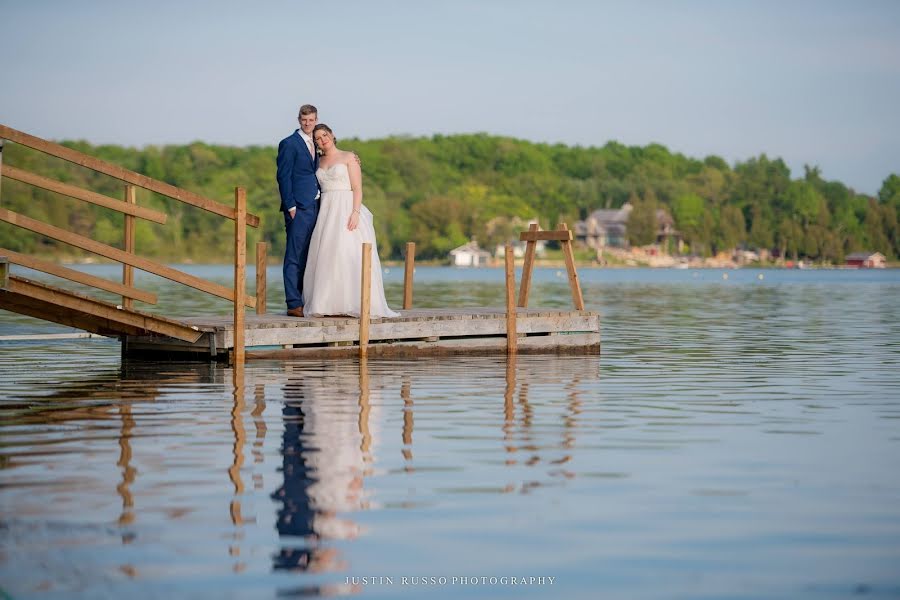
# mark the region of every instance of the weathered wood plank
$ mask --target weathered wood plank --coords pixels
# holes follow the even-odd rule
[[[117,337],[124,334],[135,335],[143,333],[141,329],[113,322],[107,319],[91,315],[87,315],[50,303],[6,291],[0,293],[0,308],[24,315],[97,334],[109,337]]]
[[[51,179],[20,169],[6,165],[3,170],[3,176],[70,197],[97,205],[129,215],[161,224],[167,223],[167,214],[158,211],[133,205],[104,195]]]
[[[37,315],[22,311],[30,304],[41,309],[39,318],[61,323],[52,313],[56,312],[68,319],[64,324],[86,321],[96,319],[114,324],[102,330],[77,324],[71,325],[90,331],[101,333],[119,332],[118,333],[147,331],[188,341],[194,341],[200,337],[201,332],[193,327],[156,315],[122,310],[114,305],[65,290],[11,275],[6,291],[0,294],[0,307],[10,306],[10,310],[33,316]]]
[[[520,241],[549,241],[553,240],[558,241],[569,241],[573,239],[572,231],[559,227],[558,230],[549,230],[520,232]]]
[[[441,340],[432,343],[420,342],[403,342],[379,344],[370,344],[369,357],[407,357],[430,356],[471,355],[493,355],[506,353],[506,342],[505,337],[470,340]],[[594,333],[552,337],[530,337],[520,340],[519,354],[549,353],[562,354],[598,354],[601,348],[599,334]],[[258,360],[273,359],[280,360],[303,357],[338,358],[350,358],[356,356],[358,350],[353,347],[297,347],[288,349],[272,350],[248,350],[247,360]]]
[[[372,322],[369,332],[369,342],[394,339],[398,340],[411,339],[463,337],[506,336],[507,330],[505,318],[476,320],[443,320],[398,322],[394,321]],[[247,346],[281,345],[288,344],[323,344],[333,342],[357,341],[359,337],[358,320],[348,322],[338,321],[333,324],[321,323],[317,326],[272,328],[247,328],[245,341]],[[574,314],[570,313],[568,317],[549,317],[517,318],[516,329],[518,333],[537,334],[560,331],[569,332],[588,332],[599,331],[599,317]],[[226,328],[223,332],[223,348],[232,345],[232,331]]]

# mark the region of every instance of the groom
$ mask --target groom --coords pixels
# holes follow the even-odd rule
[[[303,317],[303,281],[310,241],[319,211],[318,199],[320,194],[316,173],[318,158],[311,135],[317,121],[317,108],[305,103],[300,109],[298,120],[301,127],[279,143],[277,159],[277,178],[281,201],[281,210],[284,214],[286,234],[286,246],[283,267],[283,277],[288,316]]]

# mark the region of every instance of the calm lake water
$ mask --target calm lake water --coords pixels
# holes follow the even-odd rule
[[[211,364],[120,363],[118,342],[100,338],[63,341],[0,341],[0,598],[268,598],[344,594],[376,598],[899,598],[900,579],[900,271],[581,270],[586,306],[602,313],[602,356],[524,356],[402,360],[249,362],[235,387],[233,369]],[[419,267],[414,300],[417,306],[503,306],[502,271]],[[149,275],[137,275],[138,284],[161,295],[159,310],[171,315],[228,311],[228,306]],[[537,270],[531,306],[571,306],[564,270]],[[73,331],[0,311],[0,336]],[[400,305],[402,268],[385,273],[389,302]],[[282,310],[279,268],[270,269],[270,311]],[[227,267],[192,266],[189,272],[228,283]],[[91,265],[89,272],[115,276],[118,268]]]

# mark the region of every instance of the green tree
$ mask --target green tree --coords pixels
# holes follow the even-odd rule
[[[751,246],[758,249],[770,249],[774,247],[774,228],[770,214],[766,214],[763,207],[759,204],[754,204],[751,208],[751,224],[749,236],[749,241]]]
[[[878,193],[879,200],[882,204],[891,205],[896,209],[900,208],[900,176],[892,173],[884,181]]]
[[[627,225],[627,233],[630,244],[640,246],[656,243],[658,229],[657,214],[658,204],[652,192],[648,192],[645,198],[640,198],[635,195],[631,201],[632,209],[629,215]]]
[[[722,250],[732,250],[736,248],[745,241],[746,235],[746,226],[743,213],[737,206],[731,205],[722,207],[719,223],[718,248]]]

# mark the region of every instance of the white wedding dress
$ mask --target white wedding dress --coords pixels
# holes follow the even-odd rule
[[[361,289],[362,242],[372,243],[370,307],[371,318],[394,317],[399,315],[390,309],[385,298],[380,261],[378,255],[372,214],[365,206],[361,206],[358,227],[353,231],[347,230],[347,223],[353,210],[353,196],[348,168],[340,162],[325,169],[319,168],[316,173],[321,189],[320,208],[315,227],[312,234],[303,284],[303,294],[306,300],[303,313],[308,316],[347,315],[358,317],[360,313]]]

